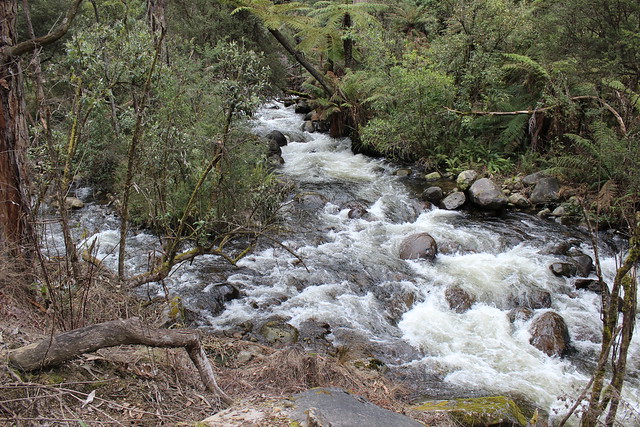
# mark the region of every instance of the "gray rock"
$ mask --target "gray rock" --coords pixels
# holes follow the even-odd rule
[[[473,183],[469,189],[469,195],[472,202],[477,206],[484,209],[494,210],[498,210],[506,207],[508,200],[497,185],[494,182],[487,178],[481,178]]]
[[[446,197],[442,202],[442,207],[447,210],[455,210],[460,208],[464,205],[466,201],[466,197],[464,193],[460,192],[454,192]]]
[[[512,302],[517,306],[518,306],[533,310],[537,309],[550,308],[552,303],[551,299],[551,295],[548,291],[535,287],[528,289],[525,291],[511,297]]]
[[[301,129],[306,132],[312,133],[316,130],[314,125],[313,122],[308,120],[309,121],[304,121],[304,122]]]
[[[474,297],[466,291],[458,286],[448,288],[445,292],[445,297],[448,303],[450,308],[458,313],[463,313],[469,310],[472,305],[476,302]]]
[[[358,206],[349,210],[348,214],[348,218],[353,219],[360,219],[364,217],[368,214],[368,212],[364,207]]]
[[[587,277],[589,276],[594,267],[592,258],[588,255],[581,253],[570,257],[572,262],[576,267],[576,273],[578,276]]]
[[[396,170],[394,174],[399,177],[406,177],[411,175],[412,174],[412,170],[407,168],[402,168],[397,170]]]
[[[540,171],[526,176],[522,178],[522,183],[526,185],[534,185],[538,183],[542,178],[545,178],[549,176],[545,173],[546,172]]]
[[[268,133],[266,137],[267,139],[275,141],[280,147],[286,146],[288,142],[286,136],[281,132],[277,130],[274,130]]]
[[[559,206],[553,210],[551,214],[551,216],[560,217],[566,216],[568,213],[565,207],[563,206]]]
[[[575,275],[577,271],[576,267],[573,263],[557,262],[550,265],[549,267],[553,274],[557,276],[570,277]]]
[[[442,188],[441,188],[437,186],[433,186],[428,188],[423,192],[422,196],[428,201],[434,204],[439,204],[442,199],[444,195],[443,192]]]
[[[541,178],[537,183],[530,197],[530,201],[534,204],[540,204],[544,203],[555,202],[559,200],[559,193],[560,189],[558,181],[556,178],[551,177],[549,178]]]
[[[508,198],[508,202],[512,205],[518,208],[526,208],[530,206],[531,204],[529,200],[523,195],[519,193],[512,193]]]
[[[400,245],[399,252],[400,259],[417,259],[422,258],[430,260],[434,259],[437,254],[437,245],[432,236],[427,233],[416,233],[405,238]]]
[[[259,332],[266,343],[273,344],[292,344],[298,342],[299,333],[297,329],[291,325],[281,320],[272,320],[267,322],[260,327]]]
[[[318,209],[324,206],[328,201],[328,199],[320,193],[309,192],[307,193],[300,193],[295,196],[294,200],[299,203],[304,207],[308,209]]]
[[[350,427],[356,426],[379,427],[420,427],[424,425],[406,416],[379,407],[359,396],[351,394],[339,388],[327,387],[311,389],[293,396],[294,406],[291,417],[295,421],[303,425],[312,426]]]
[[[459,190],[464,191],[468,189],[477,178],[478,175],[476,171],[472,170],[467,170],[460,173],[456,179],[456,183]]]
[[[542,314],[533,320],[530,330],[531,337],[529,342],[534,346],[549,356],[562,356],[566,354],[569,349],[570,338],[567,326],[563,318],[559,314],[549,311]]]

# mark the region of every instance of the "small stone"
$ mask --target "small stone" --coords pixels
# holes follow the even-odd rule
[[[238,363],[242,364],[246,364],[247,363],[252,359],[254,355],[251,353],[247,351],[244,350],[239,352],[236,358]]]
[[[427,181],[436,181],[441,179],[442,177],[440,173],[438,172],[431,172],[433,173],[426,174],[424,178]]]

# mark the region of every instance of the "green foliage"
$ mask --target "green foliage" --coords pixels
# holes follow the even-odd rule
[[[402,64],[392,67],[384,78],[387,82],[386,86],[378,87],[367,99],[376,117],[367,124],[362,131],[362,139],[364,143],[373,147],[377,150],[394,158],[407,160],[424,158],[443,150],[449,143],[447,138],[455,127],[455,121],[444,113],[442,106],[450,103],[453,96],[452,81],[446,76],[433,70],[425,59],[416,53],[406,55]],[[452,126],[448,129],[443,126],[444,122]]]

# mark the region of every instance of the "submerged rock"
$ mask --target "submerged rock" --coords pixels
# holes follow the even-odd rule
[[[469,196],[471,201],[477,206],[484,209],[495,210],[503,209],[508,204],[508,199],[494,182],[487,178],[481,178],[473,183],[469,189]]]
[[[455,286],[448,288],[445,292],[445,297],[448,303],[450,308],[458,313],[463,313],[469,310],[472,305],[476,302],[474,297],[466,291],[460,287]]]
[[[567,326],[563,318],[558,314],[549,310],[534,319],[530,329],[531,338],[530,343],[535,347],[549,356],[562,356],[566,354],[569,349],[570,338]]]
[[[550,308],[552,303],[550,292],[544,290],[539,288],[534,287],[512,296],[511,299],[514,304],[519,307],[522,307],[533,310],[537,309]]]
[[[417,259],[422,258],[430,260],[434,259],[437,254],[437,245],[432,236],[427,233],[416,233],[405,238],[403,242],[401,243],[399,253],[400,258],[405,260],[410,259]]]
[[[311,389],[293,396],[294,405],[291,418],[295,422],[308,426],[350,427],[355,426],[380,427],[422,427],[422,424],[406,416],[379,407],[359,396],[351,394],[339,388],[329,387]]]
[[[512,399],[504,396],[492,396],[488,397],[448,400],[435,400],[425,402],[414,408],[416,411],[431,412],[443,412],[447,413],[460,423],[461,426],[524,426],[528,425],[527,420],[522,411]]]

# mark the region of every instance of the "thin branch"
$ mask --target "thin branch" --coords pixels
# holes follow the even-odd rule
[[[32,38],[12,46],[7,46],[0,50],[0,54],[10,57],[20,56],[21,55],[32,51],[36,49],[53,43],[65,35],[68,30],[78,11],[83,0],[74,0],[67,12],[61,24],[52,31],[46,35],[41,37]]]

